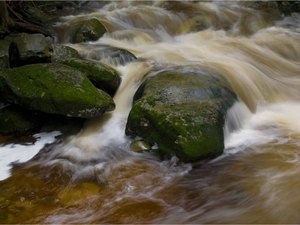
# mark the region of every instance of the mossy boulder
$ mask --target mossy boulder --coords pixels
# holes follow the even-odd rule
[[[9,48],[10,62],[11,67],[16,67],[28,64],[41,63],[51,63],[51,57],[53,49],[50,43],[46,39],[44,35],[40,34],[34,34],[20,33],[13,39],[11,44]]]
[[[9,68],[9,49],[10,41],[6,40],[0,40],[0,68]]]
[[[6,107],[1,109],[0,112],[0,134],[5,135],[10,135],[12,134],[17,135],[21,135],[31,130],[34,130],[39,128],[41,124],[39,120],[38,118],[37,120],[35,113],[16,106],[8,106]]]
[[[53,47],[53,62],[58,63],[59,63],[64,60],[71,58],[80,58],[78,51],[68,46],[66,46],[58,44],[54,44]]]
[[[105,27],[96,19],[91,19],[89,20],[85,20],[81,21],[76,24],[72,25],[71,30],[72,28],[71,35],[71,43],[77,43],[89,41],[95,41],[99,39],[106,31]]]
[[[95,62],[87,60],[74,58],[64,60],[60,63],[67,65],[71,67],[73,67],[86,74],[86,75],[95,86],[106,91],[107,92],[112,95],[115,93],[119,86],[121,81],[121,79],[118,72],[111,67],[105,64],[99,62]]]
[[[88,79],[84,74],[77,70],[68,66],[59,64],[32,64],[24,66],[0,71],[0,97],[2,101],[19,105],[32,110],[36,110],[48,113],[58,114],[70,117],[90,118],[99,116],[106,111],[113,110],[115,105],[111,97],[106,93],[96,88]]]
[[[157,144],[161,154],[166,155],[175,155],[183,161],[187,162],[194,161],[202,158],[213,157],[222,153],[224,146],[223,128],[225,115],[228,108],[231,107],[236,98],[229,84],[221,77],[217,75],[202,71],[193,70],[184,69],[186,70],[171,70],[158,73],[156,76],[148,78],[137,91],[134,98],[134,104],[130,112],[126,128],[126,134],[132,136],[137,136],[141,137],[150,144]]]

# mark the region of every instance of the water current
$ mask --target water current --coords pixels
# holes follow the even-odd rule
[[[17,154],[13,149],[25,150],[24,146],[1,146],[0,157],[1,175],[0,211],[4,222],[35,223],[300,223],[300,209],[300,138],[300,15],[296,13],[282,18],[277,10],[259,10],[247,2],[149,1],[111,1],[91,13],[64,17],[55,27],[61,30],[85,18],[98,18],[109,31],[97,41],[78,44],[70,44],[66,35],[62,32],[57,41],[77,49],[84,58],[99,60],[99,49],[106,44],[125,49],[136,55],[138,60],[124,65],[117,61],[107,61],[121,73],[122,82],[114,98],[117,109],[98,118],[88,121],[80,133],[65,140],[42,148],[46,143],[50,143],[58,133],[39,134],[35,137],[41,139],[33,145],[27,145],[26,149],[36,149],[30,155],[11,165],[7,155]],[[132,105],[133,95],[147,75],[170,67],[204,69],[225,76],[240,99],[228,112],[224,129],[225,145],[224,153],[216,159],[200,161],[192,164],[181,162],[177,159],[161,160],[157,155],[150,153],[136,153],[129,150],[133,140],[125,136],[125,128],[127,117]]]

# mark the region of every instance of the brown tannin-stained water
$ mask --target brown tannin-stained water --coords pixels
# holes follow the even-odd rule
[[[57,28],[69,26],[85,18],[97,18],[104,24],[109,32],[97,41],[70,45],[78,50],[83,57],[97,60],[97,50],[100,45],[107,44],[128,50],[137,56],[138,60],[124,65],[114,62],[113,66],[122,74],[122,83],[114,98],[116,109],[100,118],[88,121],[80,133],[64,141],[45,148],[32,159],[24,157],[20,162],[14,165],[11,176],[0,182],[0,223],[300,223],[300,115],[300,15],[296,13],[282,19],[277,11],[268,12],[249,7],[247,3],[223,2],[173,2],[155,1],[151,2],[119,1],[105,4],[102,8],[90,14],[65,17],[63,23],[57,24]],[[205,69],[220,74],[228,80],[239,97],[239,101],[228,111],[224,128],[225,142],[224,153],[216,159],[201,161],[193,164],[181,163],[175,158],[163,160],[153,153],[135,153],[130,151],[131,138],[125,136],[126,119],[130,110],[134,93],[149,72],[162,70],[169,67]],[[42,139],[30,148],[41,149],[44,144],[52,142],[57,133],[50,133],[47,140]],[[1,146],[0,151],[1,164],[6,159],[3,154],[9,155],[9,146]],[[64,43],[64,34],[59,41]]]

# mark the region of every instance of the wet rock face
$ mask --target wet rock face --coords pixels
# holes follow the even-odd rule
[[[85,74],[95,86],[101,89],[102,89],[111,95],[114,95],[119,86],[121,82],[121,79],[119,73],[111,67],[103,63],[90,61],[88,60],[74,58],[70,58],[70,59],[63,60],[61,63],[69,66],[75,68]]]
[[[28,109],[40,111],[48,113],[58,114],[70,117],[90,118],[99,116],[106,111],[113,110],[115,106],[111,97],[106,93],[93,86],[93,85],[83,73],[73,68],[59,64],[34,64],[0,71],[0,99],[4,102],[20,105]]]
[[[158,145],[160,153],[164,155],[175,155],[183,161],[187,162],[194,161],[203,158],[216,156],[222,153],[224,146],[223,128],[225,115],[228,108],[232,106],[236,98],[229,84],[220,76],[202,71],[190,70],[172,70],[159,73],[153,77],[148,78],[141,86],[136,93],[134,100],[134,104],[128,118],[126,129],[126,134],[132,136],[139,136],[145,139],[149,143]]]
[[[40,34],[34,34],[20,33],[13,39],[9,48],[10,64],[11,67],[16,67],[28,64],[41,63],[50,63],[53,50],[51,44],[49,44],[44,35]]]
[[[12,134],[17,135],[21,135],[27,132],[28,131],[37,129],[41,125],[39,120],[35,118],[37,117],[34,113],[16,106],[10,106],[0,109],[0,134],[4,135],[8,135]]]
[[[6,40],[0,40],[0,69],[3,68],[9,68],[10,64],[9,66],[9,49],[10,41]]]

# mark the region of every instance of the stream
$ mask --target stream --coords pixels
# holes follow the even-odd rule
[[[152,1],[112,1],[88,14],[67,16],[55,25],[59,33],[57,41],[76,49],[86,59],[97,60],[104,44],[128,50],[137,57],[136,61],[126,63],[105,59],[122,75],[122,82],[114,98],[116,109],[98,118],[87,121],[81,132],[62,141],[55,141],[58,132],[36,134],[37,142],[24,145],[1,145],[0,153],[0,223],[114,223],[189,224],[200,223],[300,223],[300,178],[300,75],[300,14],[296,13],[283,18],[250,7],[242,2]],[[175,157],[165,161],[153,153],[136,153],[129,150],[133,140],[125,135],[125,126],[135,92],[147,76],[170,67],[204,69],[224,76],[240,98],[227,113],[224,130],[225,142],[224,154],[214,159],[199,161],[195,163],[182,163]],[[108,32],[97,41],[75,44],[68,43],[68,38],[64,32],[65,28],[85,18],[96,18],[104,24]],[[14,155],[20,155],[17,162]]]

